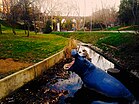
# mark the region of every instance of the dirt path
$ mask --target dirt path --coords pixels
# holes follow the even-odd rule
[[[11,58],[6,59],[4,60],[5,59],[0,59],[0,78],[1,78],[12,73],[25,68],[33,64],[29,63],[24,63],[16,61],[15,61]]]

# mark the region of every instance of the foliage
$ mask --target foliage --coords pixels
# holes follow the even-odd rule
[[[122,24],[129,25],[134,24],[132,25],[138,24],[139,20],[139,4],[137,0],[121,0],[121,2],[119,10],[119,16],[118,16],[121,23]]]
[[[94,12],[92,15],[93,24],[98,24],[103,25],[101,24],[105,25],[105,27],[103,26],[100,28],[105,28],[106,26],[106,29],[109,25],[114,24],[117,22],[117,12],[115,7],[108,7],[110,8],[106,7],[108,8],[103,8],[99,10]]]
[[[89,30],[94,31],[98,31],[103,30],[104,27],[105,29],[105,25],[102,23],[94,23],[93,20],[91,24],[91,21],[87,20],[86,19],[85,24],[84,26],[80,26],[82,27],[77,30],[78,31],[85,31],[83,30],[87,31],[91,31]],[[92,25],[92,26],[91,27],[91,25]]]
[[[63,23],[62,27],[63,25],[63,30],[65,27],[66,30],[71,31],[72,29],[72,20],[67,18],[65,23]]]
[[[43,31],[44,33],[48,33],[47,34],[52,32],[52,23],[50,19],[48,21],[47,19],[46,25]]]
[[[1,35],[2,33],[2,28],[1,27],[2,27],[0,23],[0,33]]]

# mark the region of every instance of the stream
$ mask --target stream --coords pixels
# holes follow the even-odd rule
[[[55,65],[43,73],[43,75],[30,82],[26,84],[22,87],[9,95],[5,98],[0,101],[0,104],[48,104],[91,104],[92,101],[96,101],[113,102],[119,102],[117,104],[127,104],[127,101],[126,101],[122,99],[116,99],[107,97],[95,91],[89,89],[85,87],[82,81],[79,76],[74,73],[66,71],[63,69],[63,65],[66,63],[70,62],[72,60],[64,60],[59,63]],[[138,79],[128,73],[124,72],[125,71],[121,71],[118,73],[108,73],[115,77],[119,80],[134,94],[138,101],[139,97],[139,89],[138,91],[139,86]],[[115,67],[114,64],[107,60],[102,56],[101,56],[97,53],[89,48],[84,46],[81,46],[79,51],[82,51],[84,48],[88,52],[92,60],[90,61],[98,67],[102,69],[107,72],[109,68],[113,68]],[[111,104],[115,104],[115,103],[113,103]]]

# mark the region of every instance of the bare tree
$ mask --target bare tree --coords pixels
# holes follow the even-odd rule
[[[37,23],[36,24],[40,32],[41,31],[42,27],[44,27],[46,20],[45,20],[45,17],[42,17],[42,13],[44,14],[44,16],[46,16],[45,12],[43,11],[45,6],[44,5],[47,5],[45,4],[45,0],[37,0],[34,2],[34,4],[36,6],[36,8],[38,8],[39,11],[36,11],[36,13],[38,15]],[[42,22],[43,22],[43,26],[42,26]],[[35,11],[34,11],[35,12]],[[41,12],[42,12],[42,13]],[[44,12],[44,13],[43,12]],[[43,19],[42,18],[43,18]]]
[[[109,24],[111,26],[112,23],[114,25],[117,19],[117,15],[118,17],[117,12],[115,8],[116,7],[110,7],[108,8],[104,8],[93,13],[92,18],[95,23],[99,23],[102,29],[104,28],[102,27],[101,23],[105,25],[106,29],[107,28]]]
[[[54,16],[59,15],[60,10],[61,12],[62,3],[61,5],[62,1],[63,0],[36,0],[35,3],[35,4],[42,13],[40,14],[39,15],[39,20],[40,18],[39,23],[39,27],[41,30],[42,26],[41,28],[41,23],[42,21],[44,26],[45,24],[48,19],[48,17],[50,17],[52,22],[52,24],[53,24]],[[52,26],[53,29],[53,25]]]
[[[2,9],[0,7],[0,21],[2,18]],[[2,34],[2,27],[0,22],[0,34]],[[1,7],[2,7],[1,3],[0,6]]]
[[[40,29],[40,23],[41,19],[40,16],[41,18],[40,14],[41,16],[41,11],[40,10],[36,4],[36,2],[35,2],[31,4],[32,10],[32,17],[34,29],[35,34],[37,34],[37,33]],[[39,20],[39,24],[38,26],[38,22]]]
[[[135,34],[139,34],[138,31],[139,33],[139,29],[136,29],[135,30],[135,26],[134,25],[138,25],[138,28],[139,28],[139,23],[136,22],[138,21],[137,18],[139,14],[138,15],[139,12],[138,7],[139,9],[138,5],[139,7],[139,1],[137,0],[132,0],[131,7],[132,5],[131,9],[132,7],[133,20],[133,24],[135,32],[137,33]]]
[[[6,18],[7,16],[8,13],[9,15],[10,10],[9,6],[10,8],[10,1],[8,0],[2,0],[2,6],[3,4],[2,8],[3,6],[3,11],[2,18]]]
[[[80,14],[79,1],[74,1],[74,6],[73,4],[74,11],[73,15],[75,15],[76,23],[76,29],[79,30],[80,30],[80,23],[81,19]]]
[[[71,16],[76,16],[74,18],[76,21],[76,29],[79,29],[80,27],[80,14],[79,1],[75,0],[77,1],[73,0],[67,1],[68,0],[64,1],[63,1],[62,5],[64,6],[61,8],[62,15],[65,15],[64,20],[65,18],[65,22],[69,22],[69,19],[67,19]]]
[[[17,18],[17,14],[16,14],[14,9],[16,4],[17,4],[18,0],[4,0],[2,1],[3,5],[3,18],[5,18],[8,22],[8,23],[12,28],[13,35],[14,34],[16,34],[15,29],[15,25]]]
[[[27,33],[27,37],[29,37],[30,28],[33,23],[32,22],[33,20],[31,15],[32,7],[32,3],[36,0],[19,0],[20,6],[21,4],[23,15],[22,13],[22,18],[24,22],[24,26],[25,32],[26,35],[26,30],[28,30]]]
[[[18,15],[17,17],[18,13],[17,15],[15,11],[16,9],[15,10],[16,6],[16,5],[18,1],[16,0],[11,0],[10,3],[10,12],[8,18],[10,24],[12,28],[13,34],[16,35],[15,29],[15,25],[17,20]]]
[[[39,27],[42,28],[40,25],[42,21],[43,23],[47,21],[48,17],[50,17],[52,22],[52,28],[54,27],[53,24],[54,21],[60,22],[58,18],[58,20],[54,20],[56,15],[57,17],[58,15],[58,17],[62,15],[66,15],[66,17],[67,19],[69,15],[78,15],[80,14],[79,7],[76,1],[74,0],[66,1],[68,0],[36,0],[35,3],[35,4],[42,13],[44,15],[43,19],[38,20],[39,22]],[[38,16],[42,18],[42,15],[39,14]]]

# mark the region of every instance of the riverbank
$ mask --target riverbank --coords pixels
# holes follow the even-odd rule
[[[72,37],[85,43],[88,43],[101,49],[102,50],[102,54],[109,58],[114,60],[121,68],[122,70],[131,71],[135,74],[138,74],[139,76],[139,36],[133,33],[123,32],[125,33],[111,32],[71,32],[73,33],[67,32],[55,32],[53,33],[61,36],[66,37],[68,37],[66,38]]]
[[[24,30],[16,30],[17,35],[13,35],[10,27],[8,27],[2,26],[3,32],[4,33],[0,34],[0,78],[2,78],[13,73],[23,69],[27,67],[43,60],[62,50],[66,46],[67,42],[67,39],[61,36],[58,36],[54,34],[35,34],[34,32],[30,32],[30,36],[26,38],[26,33],[25,35]]]
[[[70,60],[62,60],[60,63],[56,64],[45,72],[43,75],[28,83],[19,89],[9,95],[0,101],[0,103],[4,104],[15,103],[25,104],[26,103],[41,104],[39,103],[48,104],[91,104],[92,101],[96,101],[115,102],[119,102],[119,104],[125,104],[129,103],[124,99],[107,97],[95,91],[89,89],[85,87],[84,86],[80,78],[74,73],[69,73],[63,69],[64,64],[72,61]],[[136,84],[136,80],[135,80],[129,76],[128,75],[126,72],[123,77],[123,75],[120,75],[119,79],[121,82],[121,78],[122,78],[126,85],[133,93],[137,99],[138,101],[139,97],[138,90],[138,86],[134,86],[136,85],[134,84],[138,85],[138,83]],[[128,81],[124,78],[125,76],[129,79]]]

